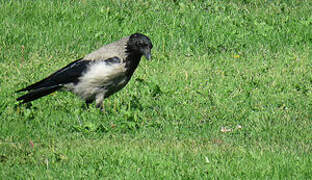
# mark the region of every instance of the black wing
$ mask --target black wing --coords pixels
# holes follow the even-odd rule
[[[29,91],[41,88],[45,88],[59,86],[69,83],[76,83],[79,81],[79,77],[81,76],[84,71],[86,71],[88,66],[91,62],[92,61],[87,60],[79,59],[69,64],[63,68],[57,71],[46,78],[42,80],[27,87],[17,91],[18,92],[25,91]]]

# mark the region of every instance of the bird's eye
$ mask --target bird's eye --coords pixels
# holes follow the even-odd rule
[[[139,42],[135,44],[139,47],[143,47],[147,46],[145,43]]]

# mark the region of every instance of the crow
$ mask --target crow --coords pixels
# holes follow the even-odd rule
[[[107,98],[121,89],[126,86],[140,62],[142,56],[145,56],[147,60],[151,60],[151,50],[153,46],[150,38],[140,33],[136,33],[109,44],[108,44],[93,52],[71,63],[42,80],[17,91],[18,92],[27,91],[27,93],[16,100],[22,104],[30,102],[59,90],[65,89],[79,96],[84,99],[87,105],[95,101],[97,108],[102,108],[102,104],[105,98]]]

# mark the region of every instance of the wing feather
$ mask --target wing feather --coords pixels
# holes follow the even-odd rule
[[[44,87],[48,87],[57,85],[61,85],[69,83],[77,83],[80,77],[84,71],[86,71],[90,61],[81,59],[79,59],[69,64],[63,68],[57,71],[46,78],[42,80],[27,87],[17,91],[18,92],[24,91],[28,91]]]

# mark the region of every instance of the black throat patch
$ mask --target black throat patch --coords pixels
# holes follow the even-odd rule
[[[127,56],[126,61],[126,66],[125,64],[126,70],[126,75],[128,76],[129,80],[138,66],[140,62],[142,55],[133,53],[132,55],[131,53]]]

